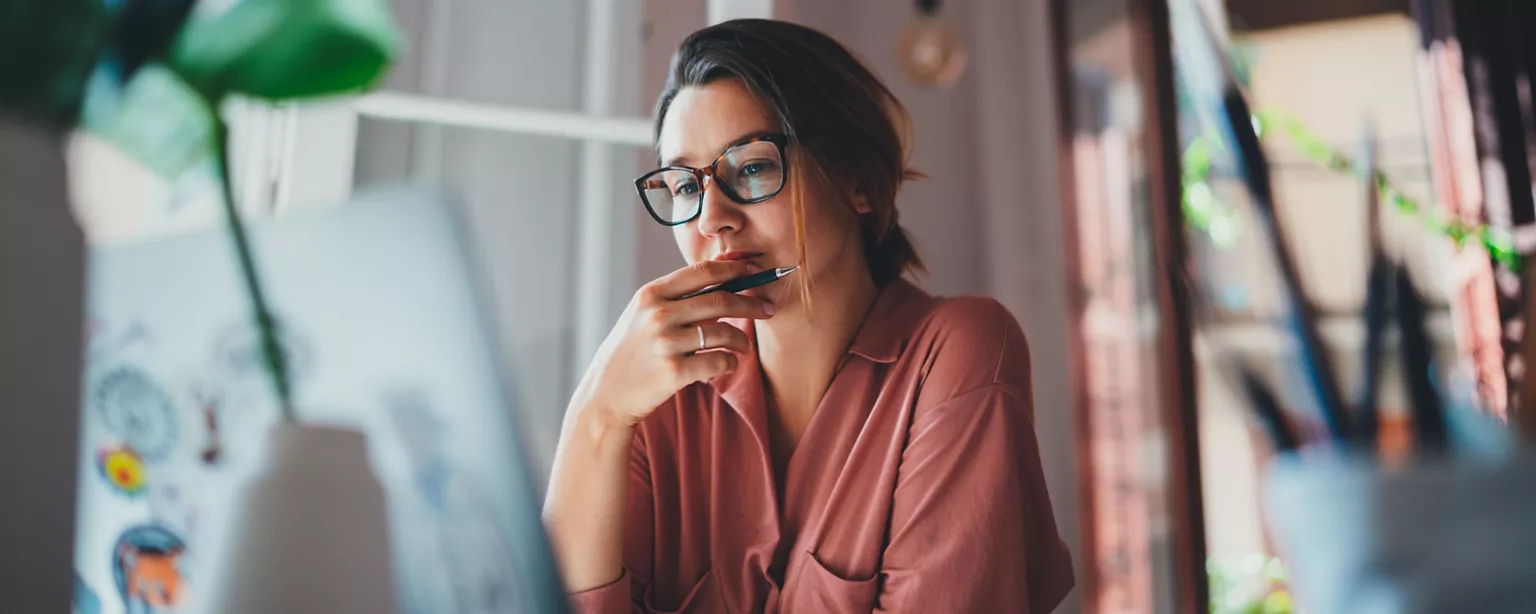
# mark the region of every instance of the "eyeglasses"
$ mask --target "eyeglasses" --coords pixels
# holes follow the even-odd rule
[[[659,223],[669,227],[688,223],[701,215],[705,177],[735,203],[750,204],[764,201],[776,196],[783,188],[788,174],[784,149],[788,137],[783,134],[766,134],[745,139],[729,147],[706,168],[670,166],[651,171],[635,180],[637,190],[650,215]]]

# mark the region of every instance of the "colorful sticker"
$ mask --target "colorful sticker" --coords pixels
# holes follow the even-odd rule
[[[145,468],[141,458],[130,445],[107,446],[99,450],[97,456],[97,464],[100,475],[117,493],[130,497],[137,497],[143,494],[147,480]]]
[[[119,537],[112,555],[112,566],[117,589],[124,603],[125,610],[130,613],[156,614],[176,612],[185,601],[186,593],[185,572],[187,549],[182,539],[167,529],[157,525],[144,525],[129,529]]]
[[[217,466],[223,457],[223,448],[219,428],[219,415],[220,399],[215,396],[200,391],[195,394],[202,414],[206,439],[200,454],[201,459],[206,466]]]
[[[99,379],[94,389],[93,399],[106,427],[122,438],[147,462],[159,462],[169,455],[176,441],[177,431],[173,402],[165,390],[140,368],[128,366],[115,369]]]

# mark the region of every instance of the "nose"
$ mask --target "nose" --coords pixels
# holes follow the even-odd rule
[[[722,234],[741,230],[744,219],[738,204],[725,195],[718,185],[715,177],[710,176],[702,195],[701,210],[697,222],[700,234],[707,237],[714,237]]]

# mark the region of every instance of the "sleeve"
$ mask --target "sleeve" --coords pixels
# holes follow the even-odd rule
[[[1041,464],[1030,398],[1027,350],[1015,325],[1003,328],[1003,353],[1008,356],[970,391],[947,390],[942,403],[916,410],[897,473],[888,540],[882,562],[882,585],[876,612],[954,612],[1047,613],[1057,606],[1074,585],[1070,556],[1058,534]],[[957,379],[944,376],[945,382],[930,382],[947,389]]]
[[[624,565],[619,578],[606,585],[570,594],[568,600],[573,614],[632,614],[646,612],[642,604],[652,569],[653,537],[653,498],[646,442],[643,429],[637,429],[631,448],[630,474],[626,495],[627,500],[624,557]]]

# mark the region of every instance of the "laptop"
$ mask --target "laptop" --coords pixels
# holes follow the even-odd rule
[[[290,366],[301,421],[358,428],[367,434],[373,471],[387,492],[395,581],[401,614],[564,612],[565,597],[542,527],[535,487],[500,376],[493,331],[482,307],[454,202],[435,191],[397,188],[362,194],[346,205],[251,224],[252,245]],[[231,241],[222,225],[205,233],[93,249],[88,258],[86,364],[84,373],[76,553],[76,611],[109,614],[149,612],[206,612],[211,563],[241,553],[217,551],[235,481],[258,465],[265,431],[281,419],[268,381]]]

